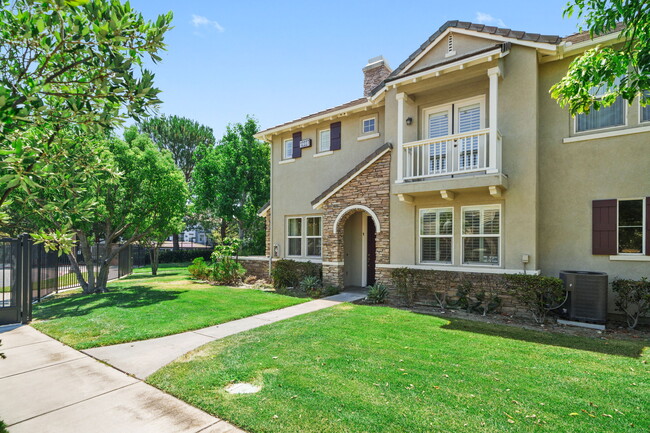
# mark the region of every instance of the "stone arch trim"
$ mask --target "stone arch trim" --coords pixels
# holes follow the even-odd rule
[[[376,231],[377,233],[381,232],[381,227],[379,219],[373,210],[366,206],[362,205],[351,205],[342,210],[335,219],[333,227],[333,233],[337,234],[338,230],[338,226],[342,218],[353,211],[358,210],[363,211],[369,214],[373,220],[375,224]]]

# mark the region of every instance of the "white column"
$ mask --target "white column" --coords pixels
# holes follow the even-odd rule
[[[404,122],[404,107],[405,93],[399,93],[396,95],[397,103],[397,178],[396,182],[399,183],[403,182],[404,154],[403,146],[403,142]]]
[[[488,69],[489,83],[489,151],[488,153],[489,157],[488,166],[486,172],[489,173],[497,173],[501,171],[501,152],[500,139],[498,129],[498,88],[499,78],[501,75],[501,70],[499,66]]]

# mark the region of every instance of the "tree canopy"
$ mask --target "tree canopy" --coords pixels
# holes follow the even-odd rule
[[[573,60],[565,77],[551,88],[551,95],[564,107],[568,107],[572,114],[584,113],[610,105],[620,96],[630,104],[637,97],[642,96],[641,100],[644,105],[650,102],[650,98],[645,98],[645,92],[650,90],[650,3],[646,0],[612,0],[607,2],[599,0],[573,0],[567,6],[564,12],[565,16],[577,16],[582,22],[592,38],[622,29],[617,45],[598,46],[585,52]],[[604,91],[594,92],[596,88]]]
[[[268,145],[254,138],[259,129],[258,121],[248,116],[245,122],[228,125],[225,134],[216,146],[205,146],[200,151],[201,157],[196,166],[192,181],[192,191],[197,212],[207,214],[222,220],[222,235],[226,234],[228,226],[236,225],[246,253],[264,253],[264,222],[257,214],[260,207],[269,199],[270,189],[270,151]]]

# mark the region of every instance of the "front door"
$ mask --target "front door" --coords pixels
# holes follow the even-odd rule
[[[375,284],[375,274],[376,252],[376,230],[374,222],[371,216],[367,216],[367,273],[367,277],[366,281],[368,286]]]

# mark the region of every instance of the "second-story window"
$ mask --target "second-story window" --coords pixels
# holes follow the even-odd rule
[[[581,132],[606,128],[625,125],[626,121],[625,114],[626,104],[622,97],[619,96],[614,103],[609,106],[596,110],[592,108],[588,114],[578,114],[576,117],[576,132]],[[590,93],[597,98],[601,98],[610,91],[606,85],[601,87],[591,89]]]
[[[641,105],[640,121],[642,122],[646,122],[650,121],[650,104],[649,104],[645,106]],[[642,97],[643,98],[645,98],[649,103],[650,101],[650,91],[646,91]]]
[[[283,159],[289,159],[293,158],[293,141],[292,139],[288,139],[283,141]]]
[[[364,119],[362,121],[362,133],[365,134],[372,133],[376,132],[376,120],[375,116],[370,118]]]
[[[325,129],[327,130],[323,130],[319,131],[319,136],[318,151],[321,152],[326,152],[331,150],[331,140],[330,129]]]

